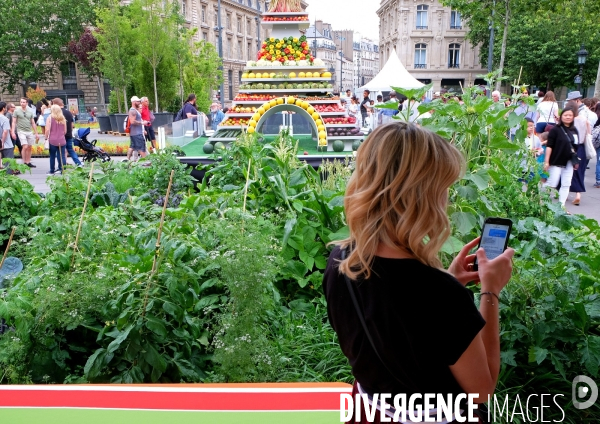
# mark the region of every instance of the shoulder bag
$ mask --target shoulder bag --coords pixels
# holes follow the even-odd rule
[[[547,124],[544,129],[544,132],[549,132],[556,124],[551,123],[549,122],[552,115],[554,104],[554,102],[551,107],[551,109],[547,119]]]
[[[596,158],[596,150],[593,144],[592,140],[592,136],[591,134],[587,134],[585,138],[584,146],[585,145],[586,156],[588,160],[592,160]]]
[[[580,162],[580,158],[577,155],[577,153],[573,147],[573,141],[570,140],[573,140],[569,136],[564,129],[565,128],[561,125],[560,127],[565,136],[567,137],[571,145],[571,158],[570,160],[572,164],[574,169],[577,170],[579,166]]]
[[[595,149],[599,149],[600,147],[600,125],[597,126],[592,129],[592,144]]]

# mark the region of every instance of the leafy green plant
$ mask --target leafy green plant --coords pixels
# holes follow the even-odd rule
[[[0,170],[0,246],[4,245],[4,241],[8,240],[13,227],[16,227],[16,235],[20,237],[26,234],[27,222],[29,219],[37,214],[41,199],[34,191],[34,187],[28,182],[15,176],[6,173],[6,168]],[[17,169],[16,162],[10,165],[12,169]]]

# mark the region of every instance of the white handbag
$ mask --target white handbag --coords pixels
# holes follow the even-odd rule
[[[588,160],[592,160],[596,158],[596,151],[593,145],[592,140],[592,136],[591,134],[587,134],[585,138],[585,146],[586,156]]]

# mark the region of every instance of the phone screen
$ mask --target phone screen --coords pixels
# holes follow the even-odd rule
[[[509,231],[509,226],[506,225],[486,223],[484,227],[480,244],[485,250],[487,258],[491,260],[497,257],[503,253]]]

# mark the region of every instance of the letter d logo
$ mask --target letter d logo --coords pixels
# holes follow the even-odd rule
[[[576,409],[586,409],[592,406],[596,401],[598,397],[598,388],[594,381],[589,377],[580,375],[574,378],[572,385],[572,400],[574,405]],[[584,383],[589,385],[589,390],[586,386],[581,386],[580,383]],[[589,394],[590,398],[586,401],[580,401],[586,398]]]

